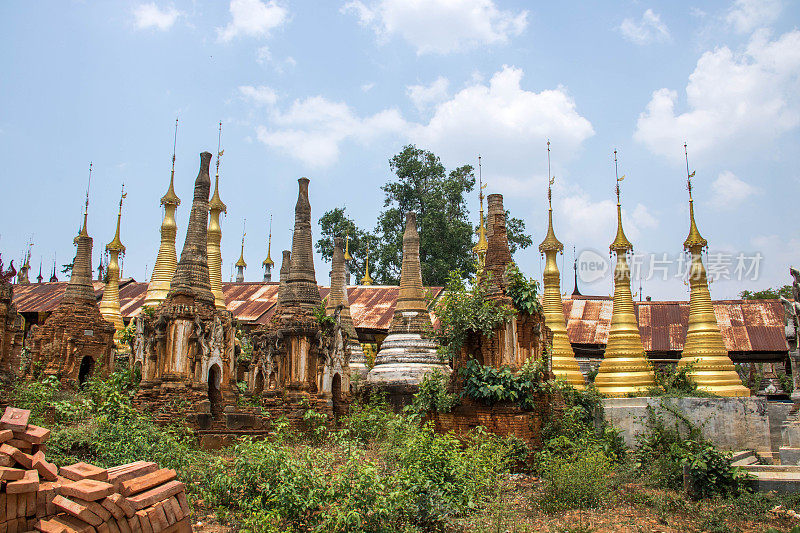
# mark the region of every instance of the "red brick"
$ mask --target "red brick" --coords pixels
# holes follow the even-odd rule
[[[161,469],[143,476],[128,480],[121,483],[119,492],[124,496],[129,496],[140,493],[168,482],[176,478],[176,471],[171,469]]]
[[[95,501],[109,496],[114,493],[113,485],[108,483],[91,479],[83,479],[70,483],[63,484],[60,489],[60,493],[65,496],[73,496],[90,501]]]
[[[27,494],[17,494],[17,507],[16,518],[21,518],[26,515],[27,505]],[[13,517],[8,517],[11,518]]]
[[[26,471],[21,469],[6,467],[0,467],[0,480],[5,481],[15,481],[23,479]]]
[[[0,443],[4,443],[13,438],[13,431],[9,429],[3,429],[5,430],[0,430]]]
[[[24,473],[23,479],[7,483],[6,488],[6,492],[10,494],[16,494],[32,492],[36,492],[39,487],[39,478],[37,470],[29,470]]]
[[[150,462],[140,461],[139,462],[131,463],[122,467],[113,468],[108,470],[109,477],[108,482],[113,483],[118,490],[123,482],[137,478],[158,470],[158,466],[154,463]]]
[[[35,517],[37,510],[37,497],[36,499],[37,493],[35,492],[27,493],[26,514],[27,517]]]
[[[8,533],[20,533],[18,529],[18,524],[16,518],[12,518],[8,520],[7,525],[7,529]]]
[[[53,502],[56,507],[85,522],[94,526],[100,525],[103,521],[101,518],[86,507],[64,497],[59,495],[54,498]]]
[[[119,519],[123,518],[125,515],[121,508],[117,505],[109,498],[105,498],[100,500],[100,504],[116,518]]]
[[[64,525],[59,523],[54,519],[39,519],[34,526],[37,531],[44,533],[66,533],[67,529]]]
[[[95,528],[83,521],[73,516],[67,514],[63,514],[56,517],[59,522],[65,524],[69,528],[68,531],[78,533],[95,533]]]
[[[143,510],[136,511],[135,518],[138,519],[142,533],[153,533],[152,527],[149,521],[147,512]]]
[[[133,508],[138,510],[152,505],[185,490],[184,483],[174,480],[165,484],[136,495],[126,498]]]
[[[68,466],[62,467],[58,470],[60,475],[74,481],[78,481],[84,479],[90,479],[105,482],[108,478],[107,470],[87,463],[80,462]]]
[[[137,516],[132,517],[127,519],[129,526],[130,529],[132,533],[142,533],[142,532],[139,520]]]
[[[16,448],[14,448],[12,456],[17,463],[23,468],[29,470],[33,468],[33,459],[32,455],[30,455]],[[1,446],[7,446],[6,444]]]
[[[184,515],[181,509],[180,505],[177,501],[175,497],[167,499],[166,502],[168,507],[171,507],[173,516],[174,514],[175,520],[173,521],[177,522],[184,518]]]
[[[175,497],[181,508],[183,514],[185,518],[190,516],[190,507],[189,507],[185,492],[180,492],[175,495]]]
[[[131,517],[135,515],[136,510],[128,501],[128,500],[117,493],[115,493],[107,497],[112,501],[118,506],[120,507],[127,517]]]
[[[27,453],[31,453],[33,445],[31,443],[14,438],[7,441],[8,446],[9,445],[17,448]]]
[[[34,455],[33,463],[33,467],[39,474],[41,479],[48,481],[56,481],[58,477],[58,468],[55,464],[47,462],[44,458],[44,455],[41,451]]]
[[[186,518],[175,524],[166,529],[161,533],[192,533],[191,523],[189,519]]]
[[[13,431],[14,438],[23,441],[30,443],[32,445],[39,445],[48,441],[51,434],[51,430],[30,424],[27,427],[24,431],[17,430]]]
[[[128,521],[125,519],[122,519],[118,520],[113,520],[116,522],[120,532],[123,533],[132,533]]]
[[[0,467],[13,467],[16,465],[16,461],[9,455],[3,454],[5,453],[0,453]]]
[[[110,533],[110,529],[108,524],[104,523],[102,524],[96,528],[97,532],[98,533]]]
[[[28,420],[30,416],[30,410],[18,409],[10,406],[5,409],[4,415],[0,419],[0,428],[4,429],[19,430],[24,431],[28,424]]]
[[[167,520],[167,524],[171,525],[177,522],[177,518],[174,513],[174,511],[170,503],[170,499],[168,499],[156,504],[162,508]]]
[[[115,521],[113,520],[109,520],[111,521],[107,522],[109,528],[109,532],[112,533],[121,533],[119,528]]]
[[[74,497],[70,497],[71,500],[87,508],[95,514],[99,516],[103,521],[107,521],[112,518],[112,514],[106,509],[98,502],[94,501],[89,501]]]

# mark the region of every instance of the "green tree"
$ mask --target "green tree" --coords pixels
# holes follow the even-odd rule
[[[402,264],[402,243],[406,213],[412,211],[417,213],[417,221],[420,238],[420,258],[422,269],[423,282],[428,285],[445,285],[450,271],[455,270],[466,272],[473,270],[471,250],[473,229],[468,217],[465,195],[473,190],[475,183],[473,168],[469,165],[464,165],[453,170],[448,173],[438,157],[431,152],[409,145],[390,160],[390,168],[396,175],[398,181],[391,181],[381,187],[385,194],[384,209],[379,216],[375,232],[378,238],[374,269],[376,279],[383,283],[398,283]]]
[[[335,236],[344,239],[349,235],[349,252],[353,259],[348,264],[352,277],[351,282],[359,283],[364,274],[367,254],[367,244],[374,246],[375,240],[370,233],[358,227],[352,219],[346,216],[346,207],[330,209],[319,218],[320,236],[316,243],[316,250],[326,262],[332,260]]]
[[[531,235],[526,233],[525,222],[519,218],[512,217],[509,210],[505,209],[507,234],[510,252],[513,255],[519,249],[525,249],[532,245],[533,243]]]
[[[743,290],[740,294],[740,298],[749,300],[756,299],[778,299],[780,296],[788,299],[792,299],[792,287],[789,285],[785,285],[778,288],[769,288],[758,291]]]

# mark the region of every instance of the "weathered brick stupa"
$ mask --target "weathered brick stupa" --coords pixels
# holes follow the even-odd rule
[[[461,354],[453,363],[454,370],[458,370],[468,359],[475,359],[481,364],[497,368],[505,366],[514,371],[519,370],[528,359],[539,359],[551,338],[550,329],[545,326],[545,317],[542,313],[531,314],[519,312],[509,320],[498,326],[492,336],[470,335],[462,348]],[[513,307],[513,301],[507,294],[508,280],[506,274],[507,267],[512,261],[507,236],[506,219],[502,194],[489,194],[488,198],[490,218],[487,230],[488,238],[483,279],[480,283],[487,283],[487,297]]]
[[[370,388],[388,391],[392,403],[402,403],[415,393],[425,374],[435,370],[450,374],[449,365],[439,357],[436,342],[429,337],[432,326],[429,312],[424,297],[419,252],[420,241],[416,223],[416,213],[407,211],[405,232],[403,238],[403,252],[399,293],[389,333],[383,342],[375,360],[375,364],[367,376],[367,382]]]
[[[563,311],[560,286],[560,274],[557,264],[556,257],[559,252],[563,254],[563,245],[555,236],[553,225],[552,194],[551,186],[554,178],[548,181],[548,228],[545,238],[539,246],[539,251],[546,256],[546,262],[543,274],[543,297],[542,301],[546,324],[553,333],[553,339],[551,353],[551,361],[553,374],[573,386],[582,389],[586,385],[567,334],[565,317]],[[549,140],[548,142],[548,167],[549,165]]]
[[[630,394],[641,394],[655,385],[653,369],[645,354],[639,330],[630,288],[630,272],[626,254],[634,248],[623,232],[620,198],[620,178],[617,178],[616,186],[618,229],[616,237],[608,249],[616,254],[616,264],[614,278],[614,292],[611,323],[606,350],[594,383],[600,393],[613,397],[624,397]],[[615,150],[615,167],[617,159]]]
[[[209,281],[207,250],[208,201],[210,185],[209,168],[211,154],[205,151],[201,156],[201,167],[195,183],[193,202],[184,247],[166,299],[156,310],[154,316],[143,316],[144,360],[140,390],[135,400],[139,406],[158,410],[159,415],[167,418],[186,413],[168,411],[179,409],[182,402],[187,406],[191,416],[216,417],[221,413],[223,406],[232,404],[236,401],[232,388],[234,339],[230,312],[216,309]]]
[[[261,370],[281,390],[289,389],[309,393],[319,392],[317,380],[319,361],[322,332],[320,324],[314,316],[314,310],[321,306],[322,301],[316,281],[313,261],[310,204],[308,194],[309,179],[300,177],[298,198],[295,209],[295,222],[291,253],[284,252],[280,275],[281,279],[275,313],[269,323],[255,332],[254,350],[259,351],[256,355],[262,366]]]
[[[0,379],[17,377],[20,367],[20,353],[23,346],[23,338],[22,317],[17,312],[16,307],[13,303],[13,286],[10,281],[13,277],[13,269],[4,272],[2,260],[0,260]]]
[[[40,373],[57,376],[64,383],[82,383],[92,374],[108,375],[113,368],[113,355],[115,326],[102,317],[93,291],[91,257],[93,240],[87,233],[88,193],[82,228],[74,240],[77,250],[70,279],[60,303],[34,335],[29,373],[36,375]]]
[[[347,378],[348,384],[342,383],[342,390],[349,391],[349,380],[356,364],[356,370],[364,377],[367,373],[366,362],[361,345],[358,339],[350,311],[350,306],[346,282],[345,255],[342,249],[342,239],[338,236],[334,241],[334,248],[332,260],[330,291],[326,306],[326,314],[338,320],[341,328],[343,347],[338,352],[342,353],[345,357],[338,361],[332,361],[331,371],[334,373],[338,372],[343,378]]]
[[[120,310],[119,289],[119,279],[120,275],[119,260],[119,256],[125,253],[125,248],[120,239],[120,226],[123,200],[126,196],[123,184],[123,191],[120,198],[118,215],[115,235],[112,241],[106,245],[106,250],[109,254],[109,259],[106,272],[107,279],[99,306],[100,311],[104,318],[114,324],[115,328],[114,338],[117,346],[123,348],[121,345],[120,336],[125,327]]]
[[[180,199],[176,194],[174,189],[175,161],[175,143],[174,145],[172,160],[172,168],[168,190],[159,202],[164,206],[164,215],[160,230],[161,239],[157,256],[143,305],[152,308],[157,307],[166,297],[170,287],[171,281],[177,267],[177,254],[175,244],[177,229],[175,218],[175,212],[180,203]],[[177,118],[176,125],[175,142],[177,137]]]
[[[707,241],[701,236],[695,222],[693,205],[691,176],[688,172],[688,153],[687,156],[687,182],[689,198],[690,230],[683,247],[691,253],[691,265],[689,273],[690,295],[690,307],[686,339],[679,366],[692,365],[691,377],[699,389],[721,396],[750,396],[750,390],[743,385],[728,354],[713,309],[709,292],[706,271],[702,262],[702,249],[707,246]]]

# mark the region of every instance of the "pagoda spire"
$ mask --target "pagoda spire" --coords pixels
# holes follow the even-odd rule
[[[360,280],[362,285],[372,285],[374,280],[370,277],[369,270],[369,239],[367,239],[366,257],[365,264],[365,274]]]
[[[481,155],[478,156],[479,178],[479,197],[480,213],[479,226],[477,231],[478,235],[478,241],[472,250],[476,257],[476,269],[478,281],[482,275],[485,267],[485,261],[488,245],[484,215],[484,208],[483,204],[484,196],[484,190],[486,186],[482,181],[482,170]]]
[[[96,306],[96,301],[92,281],[92,266],[91,257],[93,240],[88,234],[87,228],[89,197],[92,169],[92,165],[90,161],[89,172],[89,178],[87,187],[82,228],[73,241],[77,248],[72,270],[62,301],[66,302],[75,301],[89,301]]]
[[[290,270],[288,276],[285,306],[297,308],[309,313],[321,303],[321,297],[316,280],[313,256],[313,242],[311,230],[311,208],[309,198],[309,179],[301,176],[298,180],[298,197],[295,209],[295,222],[292,242]]]
[[[342,241],[340,237],[335,236],[330,285],[330,291],[326,305],[326,315],[333,316],[337,308],[341,306],[339,316],[342,329],[347,336],[346,341],[350,351],[349,364],[351,372],[356,372],[365,376],[368,372],[365,357],[355,329],[351,314],[346,279],[345,256],[342,250]]]
[[[560,289],[560,274],[557,264],[556,256],[559,252],[563,253],[563,244],[556,238],[553,227],[552,192],[552,185],[556,179],[550,175],[550,140],[547,144],[548,164],[548,227],[546,235],[539,247],[540,254],[546,256],[546,263],[543,275],[543,310],[546,325],[550,328],[553,334],[551,358],[553,372],[557,378],[562,378],[576,388],[584,388],[585,382],[567,334],[566,323]]]
[[[642,393],[655,385],[653,370],[646,356],[642,342],[634,309],[632,294],[630,288],[630,273],[626,253],[634,248],[625,236],[622,225],[620,194],[620,183],[625,176],[619,176],[617,154],[615,149],[614,156],[616,178],[617,214],[618,224],[616,238],[609,247],[610,251],[615,253],[617,259],[614,277],[614,295],[610,330],[604,357],[595,380],[595,384],[599,392],[608,396],[617,397]]]
[[[579,290],[578,286],[577,261],[575,250],[575,246],[573,246],[573,257],[574,261],[573,265],[574,275],[574,288],[572,294],[573,297],[582,295]]]
[[[118,347],[122,346],[120,336],[125,327],[120,311],[119,288],[119,277],[120,273],[119,262],[119,256],[127,250],[120,240],[120,226],[123,200],[127,195],[124,190],[123,183],[119,204],[115,235],[112,241],[106,245],[105,249],[110,256],[106,268],[106,282],[102,298],[99,304],[100,314],[115,326],[115,341]]]
[[[235,264],[236,268],[236,282],[244,282],[244,270],[248,267],[244,259],[243,254],[244,243],[246,234],[245,228],[246,222],[246,218],[243,224],[243,232],[242,236],[240,257]]]
[[[750,396],[750,390],[743,385],[728,354],[713,308],[709,290],[706,271],[702,261],[702,251],[707,245],[707,241],[701,236],[696,224],[694,215],[691,179],[696,172],[689,172],[687,144],[684,144],[686,161],[687,179],[687,187],[689,194],[690,231],[684,243],[684,249],[691,254],[691,265],[689,273],[690,295],[690,307],[686,339],[678,366],[692,365],[691,378],[700,390],[723,396]]]
[[[207,235],[208,266],[211,286],[211,290],[214,296],[215,306],[222,310],[226,309],[225,297],[222,291],[222,283],[221,270],[222,266],[221,249],[221,236],[220,215],[223,213],[227,214],[227,207],[222,201],[219,194],[219,173],[220,159],[224,152],[221,148],[221,133],[222,121],[219,121],[218,148],[216,162],[215,186],[213,195],[209,202],[209,208],[210,212]]]
[[[267,256],[262,264],[264,268],[264,275],[263,282],[271,282],[271,271],[274,266],[274,262],[271,258],[271,244],[272,222],[272,215],[270,214],[269,234],[268,239],[268,247]]]
[[[171,170],[169,186],[165,195],[161,198],[160,203],[164,208],[164,214],[160,230],[160,245],[145,298],[144,305],[152,308],[156,307],[165,299],[170,287],[171,281],[177,267],[176,237],[177,227],[175,216],[176,211],[181,202],[174,189],[174,183],[178,121],[176,117]]]

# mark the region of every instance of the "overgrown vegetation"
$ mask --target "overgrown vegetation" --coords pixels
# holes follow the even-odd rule
[[[508,283],[506,291],[508,296],[512,299],[515,308],[522,312],[533,315],[541,312],[542,308],[541,304],[538,298],[539,283],[535,279],[526,277],[519,269],[515,263],[511,261],[508,265],[505,273]]]
[[[460,371],[464,386],[463,395],[475,401],[488,405],[504,402],[517,404],[524,408],[533,408],[537,393],[546,390],[545,373],[547,369],[547,361],[545,357],[538,360],[529,359],[524,365],[520,372],[512,372],[509,367],[496,368],[482,365],[471,358]]]

